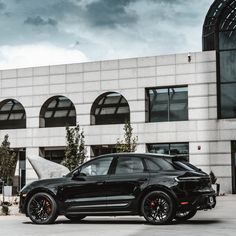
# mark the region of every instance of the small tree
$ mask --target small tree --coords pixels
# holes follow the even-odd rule
[[[75,128],[66,127],[66,135],[67,145],[65,151],[65,157],[62,163],[65,166],[71,171],[79,165],[83,163],[85,158],[86,158],[86,151],[84,137],[84,131],[79,129],[81,128],[79,126],[78,124]]]
[[[209,174],[211,181],[212,184],[216,184],[217,178],[215,175],[213,171],[212,170]]]
[[[124,131],[124,140],[121,140],[117,139],[116,148],[118,153],[123,152],[135,152],[136,148],[137,148],[137,144],[138,138],[137,136],[133,137],[133,129],[130,123],[131,122],[126,122],[123,129]]]
[[[5,134],[4,139],[0,147],[0,179],[1,179],[8,185],[12,185],[16,166],[17,162],[17,158],[15,153],[10,149],[10,143],[8,140],[9,136]]]

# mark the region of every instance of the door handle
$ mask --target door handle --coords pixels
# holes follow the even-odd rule
[[[96,182],[96,185],[104,185],[105,183],[105,181],[100,181]]]
[[[144,182],[148,181],[148,178],[141,178],[137,180],[140,182]]]

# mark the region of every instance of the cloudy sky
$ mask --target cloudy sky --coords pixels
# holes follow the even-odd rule
[[[9,68],[57,64],[121,58],[156,55],[186,52],[193,51],[201,51],[201,37],[202,25],[206,14],[213,0],[0,0],[0,26],[1,30],[0,41],[0,69]]]

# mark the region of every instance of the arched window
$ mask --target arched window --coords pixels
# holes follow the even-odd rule
[[[236,23],[235,19],[236,13],[236,0],[215,0],[211,6],[206,16],[203,27],[203,51],[217,50],[223,46],[225,39],[226,41],[230,40],[231,42],[227,43],[225,46],[229,47],[232,42],[235,45],[233,42],[233,37],[235,43],[235,35]]]
[[[40,112],[40,128],[45,127],[56,127],[75,126],[76,124],[76,112],[74,104],[67,98],[63,96],[56,96],[47,100],[43,105]]]
[[[26,115],[25,110],[21,103],[13,99],[8,99],[1,102],[0,103],[0,129],[17,129],[26,128]]]
[[[117,124],[121,124],[126,122],[130,120],[130,112],[129,105],[127,101],[121,94],[114,92],[109,92],[111,93],[107,93],[103,94],[96,99],[92,106],[91,113],[91,124],[94,125]]]
[[[215,0],[208,12],[204,23],[203,30],[203,51],[213,50],[217,50],[217,84],[218,118],[236,118],[236,98],[235,94],[236,88],[236,66],[235,68],[236,60],[236,0]]]

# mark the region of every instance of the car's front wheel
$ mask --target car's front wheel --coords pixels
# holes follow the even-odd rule
[[[50,195],[46,193],[41,192],[33,195],[30,199],[27,206],[27,213],[32,222],[38,224],[49,224],[54,223],[58,215],[57,212],[57,204],[54,198]]]
[[[184,211],[177,211],[176,214],[175,219],[178,221],[185,221],[192,218],[193,217],[194,217],[197,211],[196,209],[192,209],[194,210]]]
[[[173,202],[170,196],[166,193],[162,191],[153,191],[149,193],[144,197],[144,198],[141,205],[141,210],[144,217],[147,221],[148,223],[157,225],[166,224],[171,222],[175,213],[175,210]]]

